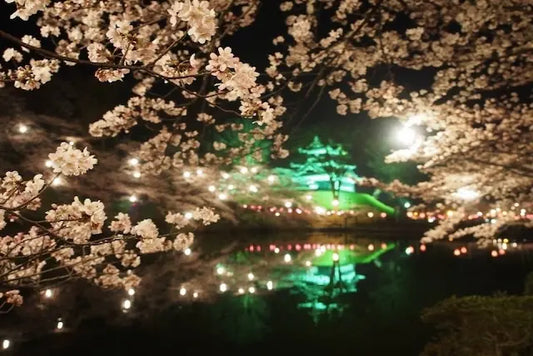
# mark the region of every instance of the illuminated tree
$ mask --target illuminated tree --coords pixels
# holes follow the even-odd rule
[[[238,31],[245,31],[259,16],[260,0],[90,1],[8,0],[13,20],[29,21],[20,34],[3,23],[0,86],[10,85],[23,90],[38,90],[66,65],[90,67],[101,83],[126,80],[134,83],[131,98],[111,109],[88,127],[90,136],[119,145],[135,130],[138,142],[128,151],[129,159],[136,159],[132,175],[149,183],[155,195],[189,195],[193,203],[195,189],[183,191],[173,184],[161,184],[177,179],[206,176],[218,180],[219,168],[249,154],[258,141],[271,140],[271,156],[284,157],[289,153],[281,147],[288,137],[281,133],[282,116],[304,120],[325,93],[336,102],[338,114],[366,112],[372,118],[396,116],[412,129],[400,131],[413,143],[409,148],[391,154],[389,161],[415,160],[430,179],[411,188],[394,182],[387,188],[423,198],[430,207],[452,208],[457,212],[438,229],[427,234],[428,239],[440,238],[452,232],[471,202],[482,198],[500,212],[492,224],[464,230],[453,236],[458,237],[470,232],[479,237],[489,237],[507,222],[531,223],[526,217],[532,201],[532,109],[528,92],[532,78],[530,5],[519,0],[497,1],[497,0],[421,2],[417,0],[353,1],[353,0],[285,1],[279,7],[285,15],[286,32],[273,39],[277,51],[265,54],[269,63],[264,74],[235,56],[238,49],[223,46]],[[2,258],[7,263],[0,280],[5,287],[14,268],[25,272],[17,275],[16,280],[40,277],[43,259],[53,251],[39,251],[35,257],[22,257],[36,247],[8,248],[12,242],[33,245],[33,241],[54,241],[64,244],[92,243],[105,237],[103,204],[71,199],[75,203],[54,205],[34,221],[22,215],[24,209],[37,208],[38,199],[54,180],[89,171],[98,160],[105,162],[105,157],[93,157],[88,152],[68,147],[68,141],[51,158],[51,172],[26,178],[14,170],[3,176],[0,194],[0,228],[17,229],[15,236],[4,237]],[[155,224],[142,218],[128,230],[127,219],[120,215],[113,228],[120,242],[132,235],[165,245],[169,241],[156,240]],[[226,146],[223,143],[203,138],[209,131],[237,131],[240,145]],[[22,121],[10,129],[18,135],[30,134],[34,123]],[[214,219],[202,199],[186,209]],[[115,154],[115,163],[105,165],[112,177],[127,172]],[[103,277],[98,268],[95,277],[92,265],[79,264],[85,266],[73,274],[90,276],[91,279]],[[72,241],[73,220],[82,220],[85,226],[78,240]],[[230,121],[238,116],[253,123],[250,131]],[[48,146],[36,155],[40,160],[31,161],[35,173],[49,150]],[[171,224],[182,226],[183,209],[170,216]],[[104,247],[98,252],[96,246],[89,256],[97,260],[98,253],[116,256]],[[414,76],[424,77],[424,86],[409,81]],[[412,128],[427,132],[427,136],[413,135]],[[75,246],[84,257],[89,247]],[[342,175],[332,164],[330,170],[335,177]],[[339,194],[332,178],[332,195]],[[80,147],[89,146],[85,136]]]

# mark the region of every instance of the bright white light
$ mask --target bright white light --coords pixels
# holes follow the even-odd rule
[[[224,179],[227,179],[231,176],[226,172],[222,172],[222,174],[221,174]]]
[[[370,219],[371,218],[374,216],[374,213],[372,212],[368,212],[367,215]]]
[[[139,164],[139,160],[136,158],[132,158],[128,160],[128,164],[131,166],[135,166]]]
[[[204,173],[202,169],[197,169],[196,174],[199,176],[203,176]]]
[[[284,260],[286,263],[290,263],[292,259],[290,254],[285,254],[284,256]]]
[[[130,202],[134,203],[135,202],[138,200],[136,196],[134,195],[130,195],[132,196],[128,196],[130,197],[128,198]]]
[[[181,296],[185,296],[187,292],[187,291],[186,289],[182,287],[181,289],[180,287],[179,293]]]
[[[248,173],[248,169],[245,167],[241,167],[240,169],[240,173],[243,174],[244,174]]]
[[[269,175],[267,178],[267,181],[272,184],[273,183],[275,182],[276,178],[277,177],[273,175]]]
[[[250,295],[251,294],[255,293],[255,288],[253,287],[249,287],[248,292],[249,290]]]
[[[53,295],[53,291],[50,289],[46,289],[44,293],[44,296],[47,298],[51,298]]]
[[[184,254],[187,256],[191,255],[192,252],[190,248],[186,248],[184,251]]]
[[[216,188],[214,185],[210,185],[208,188],[208,191],[213,192],[215,192]]]
[[[255,277],[253,273],[251,271],[247,276],[250,281],[254,279]]]
[[[225,273],[225,268],[221,266],[219,266],[218,268],[217,266],[216,273],[219,275],[221,275]]]
[[[184,179],[185,178],[187,178],[191,177],[191,172],[187,171],[186,170],[183,174]]]
[[[218,195],[218,198],[221,200],[226,200],[227,198],[227,194],[223,193],[222,193]]]
[[[287,208],[291,208],[292,206],[292,202],[288,201],[287,200],[284,204],[285,207]]]
[[[62,181],[61,177],[57,177],[55,178],[54,178],[52,182],[52,186],[57,186],[62,185],[63,181]]]
[[[409,202],[405,202],[404,204],[404,208],[409,209],[407,208],[411,207],[411,204]]]
[[[193,298],[197,298],[199,294],[198,292],[194,292],[193,294]]]
[[[238,291],[239,294],[243,294],[244,293],[244,289],[243,288],[239,288]]]
[[[312,200],[312,196],[308,194],[309,195],[305,195],[305,199],[308,201]]]
[[[369,244],[368,246],[368,250],[370,251],[374,251],[375,248],[373,244]]]
[[[335,207],[339,206],[339,201],[336,199],[334,199],[331,204],[333,204],[331,205]]]
[[[339,261],[339,254],[337,253],[333,253],[332,256],[332,260],[335,262]]]
[[[141,177],[141,173],[139,171],[135,171],[134,173],[133,171],[133,177],[135,178],[139,178]]]
[[[45,162],[45,166],[49,168],[53,167],[53,162],[50,160],[46,160]]]
[[[220,292],[226,292],[228,288],[226,284],[225,283],[221,283],[219,287]]]
[[[252,167],[251,170],[252,173],[257,173],[258,172],[258,168],[256,167]]]
[[[29,129],[28,126],[24,125],[25,124],[20,124],[18,127],[19,134],[20,133],[24,134],[24,133],[28,132]]]
[[[259,190],[258,189],[255,185],[250,185],[249,187],[249,191],[253,193],[255,193]]]
[[[415,130],[409,127],[405,126],[403,126],[397,131],[396,136],[396,140],[403,145],[412,145],[414,142],[417,136],[417,134]]]
[[[74,146],[75,142],[74,144],[74,141],[69,141],[69,145],[72,146]]]
[[[229,184],[231,185],[228,185],[228,189],[231,190],[233,190],[235,188],[233,184]]]
[[[59,330],[63,329],[64,325],[65,324],[61,321],[58,321],[56,327],[57,330]]]
[[[277,247],[275,247],[274,251],[277,255],[280,251],[281,250]]]
[[[317,257],[322,255],[323,251],[319,248],[318,247],[315,251],[315,256],[317,256]]]
[[[410,246],[405,249],[405,253],[408,255],[412,255],[410,254],[414,253],[414,247],[412,246]]]
[[[305,265],[308,267],[312,266],[311,265],[311,260],[310,262],[309,260],[305,262]]]
[[[123,309],[128,310],[131,308],[131,301],[128,299],[127,299],[123,301],[122,305]]]
[[[186,219],[191,219],[193,216],[194,215],[190,212],[186,212],[184,215]]]
[[[470,188],[462,187],[464,188],[459,188],[455,194],[458,198],[465,200],[473,200],[479,197],[479,193],[476,191]]]
[[[322,207],[315,207],[314,211],[316,211],[314,212],[320,215],[323,215],[326,211],[326,209]]]
[[[135,290],[133,288],[129,288],[127,292],[129,294],[127,295],[133,296],[135,294]]]
[[[273,283],[272,281],[268,281],[266,285],[268,290],[272,290],[273,288]]]
[[[2,347],[4,350],[9,348],[11,343],[9,339],[4,339],[2,342]]]

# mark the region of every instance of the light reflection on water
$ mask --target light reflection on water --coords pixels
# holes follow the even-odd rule
[[[203,272],[184,282],[181,287],[199,292],[204,300],[216,301],[222,296],[240,296],[265,295],[281,291],[287,291],[300,297],[296,306],[309,311],[315,320],[322,314],[336,313],[345,309],[346,305],[344,301],[351,294],[357,293],[359,282],[368,277],[361,269],[378,274],[385,260],[394,263],[400,259],[411,258],[423,254],[429,255],[437,253],[451,259],[494,258],[506,258],[513,254],[524,253],[533,249],[533,244],[528,244],[505,240],[494,240],[492,244],[482,248],[474,242],[440,242],[428,245],[422,244],[415,240],[403,240],[399,241],[365,238],[352,238],[345,234],[312,234],[300,237],[288,236],[250,236],[237,243],[233,242],[222,248],[224,239],[220,239],[214,243],[213,237],[199,238],[195,247],[204,252],[218,249],[226,252],[205,264]]]

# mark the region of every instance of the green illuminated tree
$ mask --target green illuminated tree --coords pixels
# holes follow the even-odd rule
[[[349,164],[350,160],[348,153],[341,145],[336,143],[324,144],[320,141],[319,137],[315,136],[312,142],[306,147],[297,149],[299,153],[304,155],[306,159],[304,163],[291,163],[291,168],[296,170],[295,177],[307,177],[311,175],[321,176],[322,175],[326,176],[334,199],[338,199],[342,184],[342,180],[351,174],[355,176],[354,172],[355,165]]]

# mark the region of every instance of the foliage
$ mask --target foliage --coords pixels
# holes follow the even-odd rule
[[[433,324],[441,331],[436,340],[429,343],[424,350],[423,355],[453,355],[458,356],[465,355],[485,355],[490,356],[531,354],[533,350],[533,296],[496,296],[492,297],[478,296],[470,296],[468,297],[452,297],[424,311],[422,315],[423,321]]]

